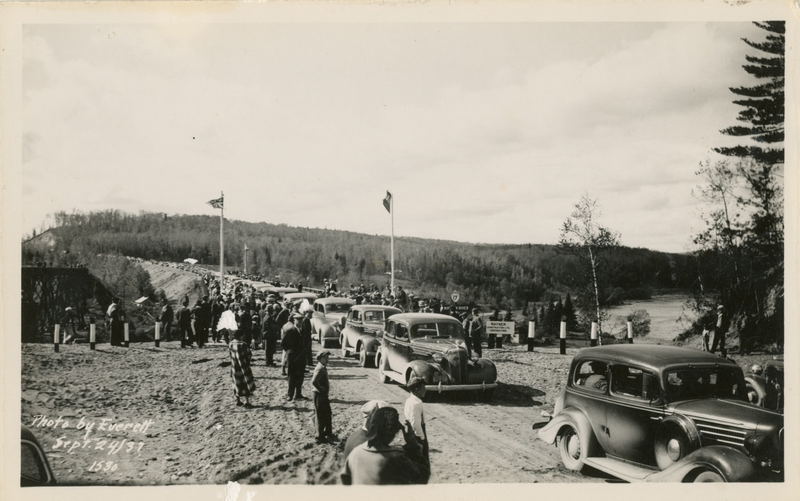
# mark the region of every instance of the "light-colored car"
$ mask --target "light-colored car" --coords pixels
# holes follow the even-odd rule
[[[340,335],[342,329],[345,323],[347,314],[351,307],[355,305],[355,301],[346,298],[336,297],[324,297],[316,300],[313,305],[313,314],[311,319],[312,329],[312,335],[317,336],[317,340],[323,348],[327,348],[331,346],[339,343]]]
[[[400,309],[389,306],[371,305],[356,305],[351,308],[347,315],[346,324],[341,333],[340,342],[342,356],[346,357],[352,354],[358,357],[361,367],[371,367],[374,363],[376,354],[381,343],[380,338],[387,319],[393,315],[403,313]]]
[[[573,358],[565,387],[556,399],[552,420],[539,430],[539,438],[558,447],[564,466],[572,470],[580,470],[587,465],[629,482],[710,482],[783,481],[783,415],[752,405],[747,400],[746,383],[741,369],[735,362],[701,351],[670,346],[621,344],[583,349]]]
[[[429,313],[403,313],[392,316],[387,320],[376,362],[378,369],[380,382],[388,383],[391,379],[401,384],[407,384],[413,376],[424,379],[428,393],[439,393],[447,391],[479,391],[482,398],[490,400],[497,385],[497,372],[494,363],[484,358],[473,361],[468,356],[464,336],[464,329],[458,320],[448,315]]]
[[[306,301],[311,307],[318,298],[318,294],[311,292],[294,292],[292,293],[287,293],[283,296],[283,300],[285,305],[290,305],[293,307],[297,304]]]

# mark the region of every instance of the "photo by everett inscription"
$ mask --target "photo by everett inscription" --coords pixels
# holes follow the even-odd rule
[[[555,484],[570,484],[578,496],[626,482],[637,496],[675,497],[677,483],[737,482],[737,486],[690,487],[705,496],[785,496],[796,486],[797,448],[784,444],[797,420],[797,338],[797,255],[796,10],[787,2],[648,3],[470,2],[376,5],[341,2],[120,2],[1,5],[3,136],[4,480],[9,499],[96,498],[100,485],[137,499],[145,485],[154,498],[251,499],[276,495],[365,495],[362,485],[427,485],[386,491],[387,496],[452,494],[555,495]]]

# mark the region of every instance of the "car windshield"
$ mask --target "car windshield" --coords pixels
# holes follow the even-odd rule
[[[346,312],[350,309],[351,305],[346,303],[331,303],[326,306],[326,313],[342,313]]]
[[[463,339],[463,330],[460,324],[448,322],[443,322],[439,323],[428,323],[418,324],[411,327],[411,335],[412,339],[423,338],[442,338]]]
[[[384,311],[380,310],[376,311],[364,311],[364,322],[384,322],[385,318],[384,315]]]
[[[666,376],[666,383],[668,398],[671,402],[696,399],[712,398],[742,400],[746,400],[745,387],[741,371],[730,367],[687,367],[667,371]]]

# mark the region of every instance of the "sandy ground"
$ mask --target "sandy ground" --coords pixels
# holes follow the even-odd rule
[[[339,436],[329,444],[315,445],[312,401],[286,402],[282,399],[288,385],[279,368],[266,368],[263,351],[255,353],[254,370],[257,386],[253,410],[235,407],[227,351],[223,344],[200,349],[180,349],[177,341],[156,347],[137,343],[128,348],[100,345],[94,352],[86,345],[62,346],[59,354],[48,345],[24,345],[22,351],[22,422],[32,428],[46,450],[59,481],[67,484],[116,485],[221,484],[233,479],[241,483],[334,484],[343,465],[342,449],[349,433],[361,424],[360,406],[368,400],[380,397],[401,410],[407,394],[398,384],[381,385],[377,380],[375,369],[360,369],[355,360],[334,356],[330,365],[334,433]],[[433,473],[431,483],[478,482],[567,482],[602,481],[601,477],[582,476],[562,468],[555,448],[538,441],[531,425],[545,408],[550,410],[571,358],[550,352],[532,354],[516,347],[486,351],[497,362],[501,384],[490,403],[449,395],[426,403]],[[35,426],[34,422],[40,414],[50,420],[63,419],[55,426]],[[136,423],[144,423],[153,420],[142,433]],[[89,433],[81,421],[96,424]],[[303,391],[310,396],[308,379]],[[99,430],[104,418],[106,430]]]

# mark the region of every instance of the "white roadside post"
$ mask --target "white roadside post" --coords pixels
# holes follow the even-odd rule
[[[160,338],[161,322],[156,320],[155,325],[155,347],[159,348],[160,344]]]
[[[54,327],[54,335],[53,339],[54,345],[54,352],[59,352],[60,334],[60,324],[56,323]]]
[[[632,321],[628,320],[627,323],[627,339],[629,344],[633,344],[633,334]]]
[[[528,351],[531,352],[535,351],[534,348],[535,326],[535,321],[529,321],[528,330],[527,343],[528,347]]]
[[[89,332],[90,350],[95,350],[96,348],[96,325],[93,321],[89,326]]]
[[[566,335],[567,331],[566,326],[566,322],[562,320],[560,326],[560,354],[565,355],[566,353]]]
[[[591,347],[597,346],[598,332],[598,325],[595,321],[591,323],[590,345]]]
[[[124,341],[125,347],[129,347],[129,323],[125,321],[124,326]]]

